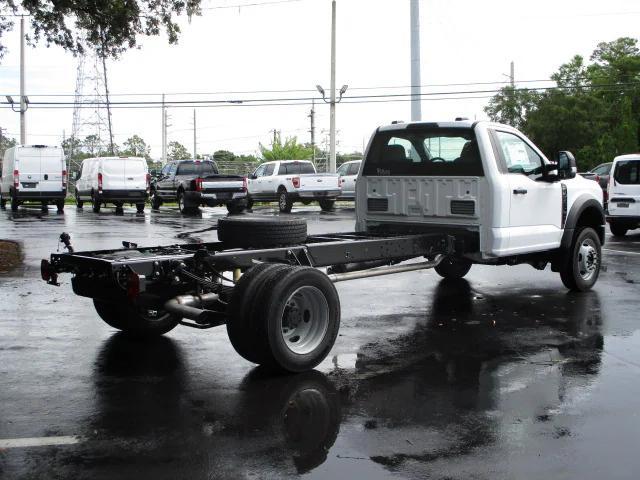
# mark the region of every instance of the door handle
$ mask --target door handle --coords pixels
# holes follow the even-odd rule
[[[513,190],[513,194],[521,194],[523,195],[528,193],[527,189],[522,188],[518,188]]]

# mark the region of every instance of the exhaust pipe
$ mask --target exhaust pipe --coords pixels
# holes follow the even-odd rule
[[[366,270],[361,270],[342,273],[337,273],[327,274],[330,280],[335,283],[344,281],[393,274],[437,267],[436,266],[445,258],[445,255],[437,255],[434,260],[424,262],[407,264],[405,265],[396,265],[385,267]]]
[[[219,295],[214,293],[208,293],[199,296],[191,295],[186,295],[178,296],[167,301],[164,305],[165,310],[177,316],[195,321],[198,325],[217,326],[226,323],[226,318],[224,313],[208,310],[205,308],[214,304],[219,300]]]

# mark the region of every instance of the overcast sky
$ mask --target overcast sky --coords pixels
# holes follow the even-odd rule
[[[210,8],[248,3],[262,3],[270,0],[203,0],[203,16],[183,21],[179,45],[169,46],[165,36],[141,39],[141,48],[124,54],[119,60],[108,61],[109,88],[113,94],[129,94],[133,97],[112,96],[112,101],[140,99],[139,94],[165,94],[297,89],[309,92],[167,96],[172,100],[295,97],[318,96],[316,123],[318,143],[322,143],[329,126],[328,106],[323,104],[314,88],[317,83],[329,89],[331,0],[298,0],[237,8]],[[637,0],[538,0],[532,3],[509,0],[466,1],[421,0],[422,83],[432,85],[506,81],[510,60],[515,62],[516,82],[545,79],[575,54],[589,55],[598,43],[624,36],[637,37],[640,8]],[[359,151],[377,125],[410,118],[410,102],[346,103],[349,96],[368,94],[408,93],[408,89],[370,90],[366,87],[397,87],[410,85],[409,0],[337,0],[337,85],[349,84],[345,102],[337,106],[339,152]],[[292,106],[197,108],[198,154],[226,148],[237,153],[256,153],[259,141],[268,145],[274,127],[285,136],[297,136],[300,141],[309,141],[309,105]],[[26,93],[35,101],[36,95],[73,94],[75,90],[77,59],[58,48],[41,46],[26,49]],[[154,158],[161,154],[161,109],[148,109],[113,109],[113,128],[117,144],[136,133],[151,145]],[[72,130],[72,109],[47,110],[32,108],[27,112],[27,143],[57,144]],[[457,116],[481,119],[487,98],[460,100],[424,100],[422,106],[424,120],[450,120]],[[19,93],[19,36],[17,28],[2,40],[10,50],[0,64],[0,96]],[[192,108],[170,108],[169,140],[180,141],[193,151]],[[19,115],[3,107],[0,111],[0,125],[17,139],[19,130]],[[496,84],[422,88],[424,92],[492,90]],[[159,100],[160,96],[145,96],[146,100]]]

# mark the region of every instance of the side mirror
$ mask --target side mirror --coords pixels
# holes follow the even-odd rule
[[[558,177],[561,179],[571,179],[576,177],[577,173],[577,166],[576,161],[574,156],[571,152],[567,151],[560,151],[558,154],[557,168],[558,172]]]
[[[249,175],[248,174],[248,178],[252,180],[253,180],[257,179],[257,175],[253,173]]]

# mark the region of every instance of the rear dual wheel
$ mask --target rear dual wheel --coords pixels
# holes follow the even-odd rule
[[[312,369],[326,357],[335,342],[340,324],[340,304],[337,292],[333,284],[325,274],[313,268],[272,264],[263,264],[249,270],[236,285],[231,303],[227,330],[232,344],[238,353],[247,360],[278,370],[290,372],[300,372]]]

